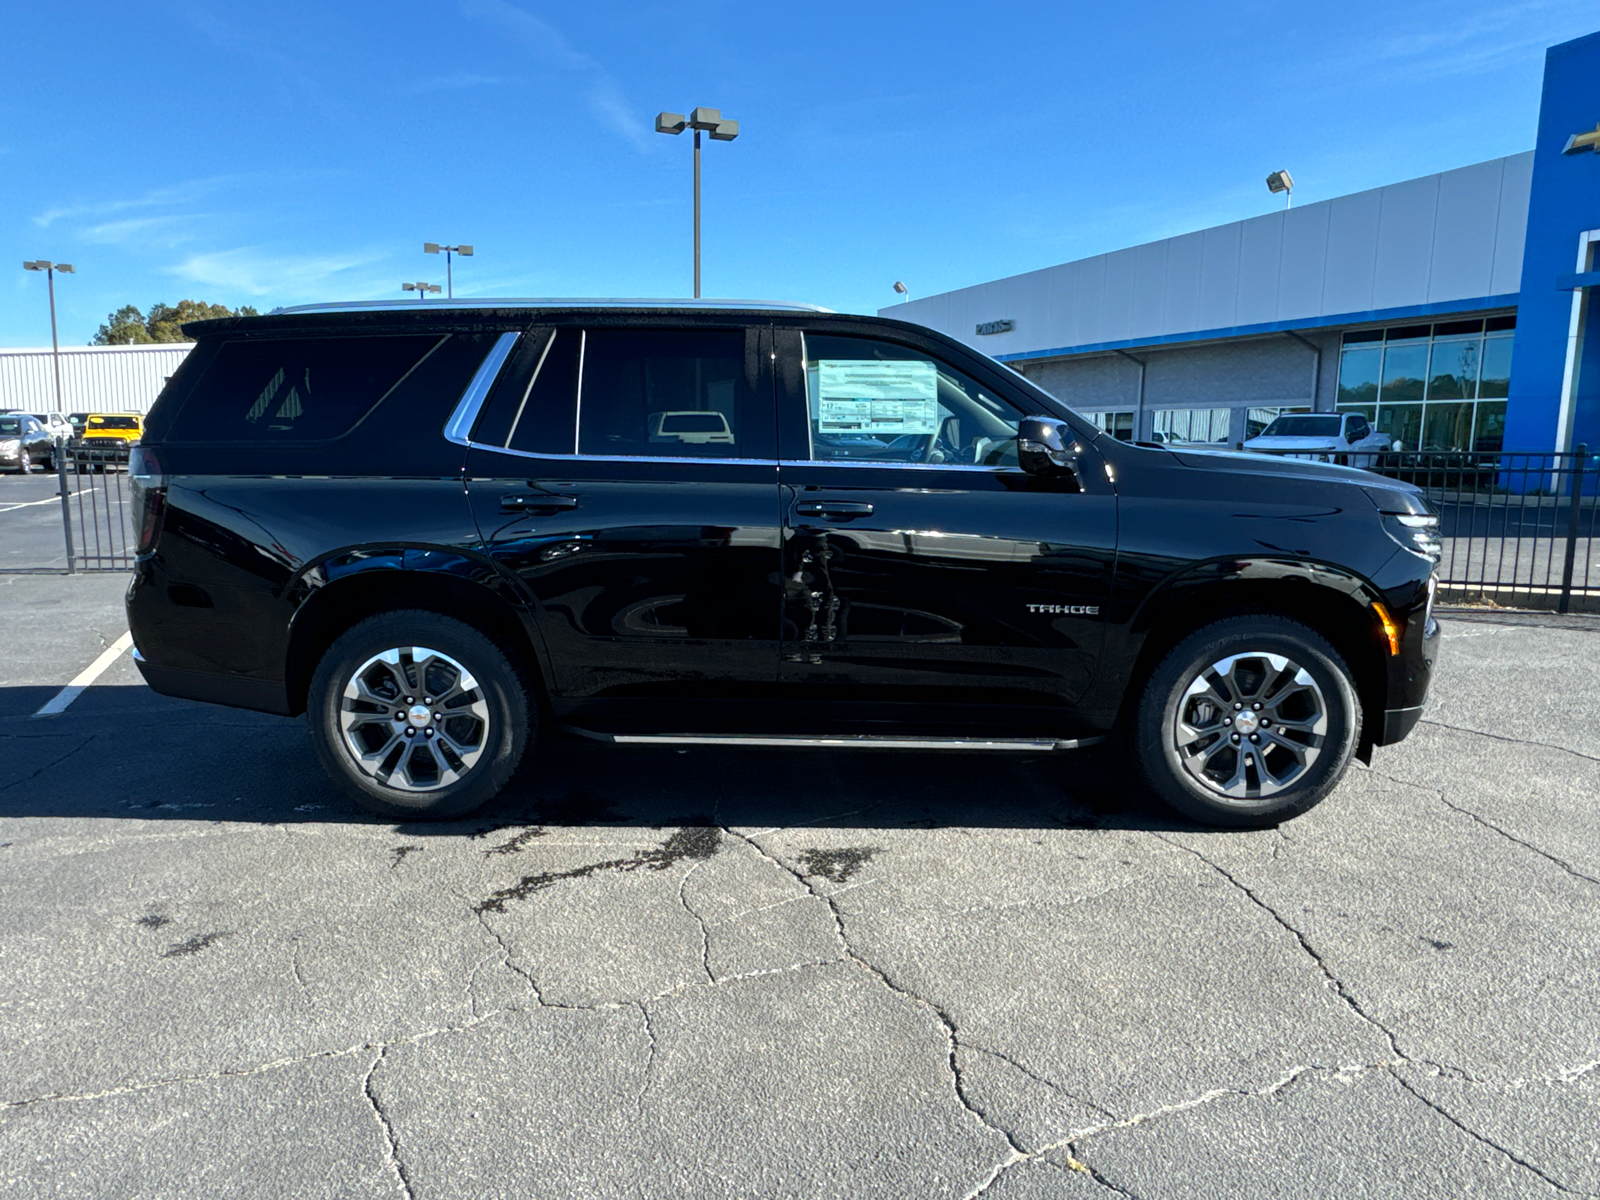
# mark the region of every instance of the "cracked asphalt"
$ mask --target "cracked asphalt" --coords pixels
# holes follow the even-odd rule
[[[457,824],[396,826],[360,815],[322,778],[301,723],[167,700],[148,692],[124,657],[60,717],[27,717],[121,632],[119,579],[0,575],[0,605],[12,634],[0,688],[0,1192],[8,1196],[693,1197],[745,1196],[1084,1197],[1564,1196],[1600,1194],[1600,684],[1600,621],[1451,613],[1427,722],[1311,813],[1275,831],[1219,834],[1184,824],[1129,790],[1113,758],[614,748],[554,734],[493,808]]]

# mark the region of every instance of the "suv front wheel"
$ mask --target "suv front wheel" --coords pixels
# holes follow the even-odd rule
[[[1332,645],[1310,628],[1286,618],[1264,615],[1226,619],[1197,631],[1172,650],[1151,675],[1138,704],[1133,739],[1140,771],[1159,796],[1181,813],[1205,824],[1243,828],[1271,826],[1307,810],[1331,792],[1346,771],[1361,725],[1361,707],[1347,666]]]
[[[307,717],[315,750],[326,771],[364,808],[379,815],[406,820],[448,819],[466,814],[495,796],[514,773],[529,738],[532,716],[522,681],[502,652],[478,630],[452,618],[421,610],[380,614],[356,624],[332,644],[317,666],[308,695]]]

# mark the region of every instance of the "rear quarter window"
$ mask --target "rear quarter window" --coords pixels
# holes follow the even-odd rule
[[[178,414],[166,439],[175,442],[231,443],[320,442],[343,437],[366,418],[394,389],[452,340],[443,334],[422,335],[238,340],[224,343]]]

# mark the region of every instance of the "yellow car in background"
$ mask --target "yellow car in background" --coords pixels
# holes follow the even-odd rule
[[[84,419],[81,433],[77,439],[74,447],[79,473],[91,466],[102,466],[107,463],[126,464],[131,447],[139,443],[143,434],[143,415],[138,413],[88,413]]]

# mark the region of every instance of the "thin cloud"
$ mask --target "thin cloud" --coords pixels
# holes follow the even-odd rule
[[[387,256],[381,252],[337,256],[282,255],[257,247],[241,247],[232,250],[195,254],[165,269],[165,273],[189,284],[256,296],[272,293],[306,293],[339,274],[377,262]]]
[[[1570,29],[1572,8],[1565,4],[1553,4],[1545,0],[1530,0],[1524,3],[1503,5],[1487,13],[1463,14],[1454,8],[1433,10],[1432,17],[1409,30],[1400,30],[1366,48],[1373,66],[1402,66],[1411,79],[1433,79],[1476,73],[1535,51],[1539,53]]]
[[[480,87],[507,85],[518,81],[507,77],[463,73],[454,75],[434,77],[420,81],[413,85],[412,90],[419,93],[462,90]]]
[[[79,236],[87,242],[109,245],[118,245],[135,242],[169,249],[193,240],[192,227],[194,223],[210,219],[206,213],[129,218],[92,225],[80,231]]]
[[[180,205],[194,202],[227,187],[244,182],[251,177],[243,175],[225,175],[183,182],[146,192],[143,196],[62,206],[49,209],[32,219],[36,226],[46,228],[57,221],[88,217],[101,217],[137,209]]]
[[[642,152],[649,144],[649,132],[638,109],[629,103],[616,79],[592,57],[574,48],[562,33],[551,24],[504,0],[461,0],[460,10],[465,18],[493,23],[512,35],[541,62],[582,77],[584,97],[592,113],[601,124],[624,138]]]

